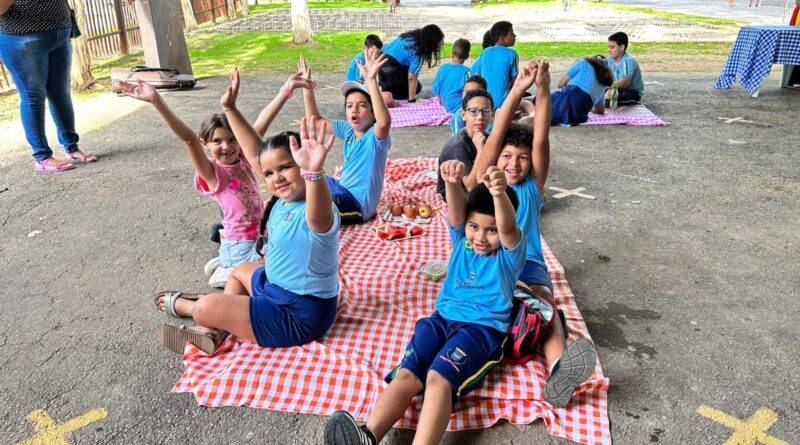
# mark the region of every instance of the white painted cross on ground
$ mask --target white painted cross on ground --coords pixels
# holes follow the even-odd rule
[[[561,199],[570,196],[576,196],[593,200],[597,198],[594,196],[582,193],[580,193],[587,189],[584,187],[580,187],[570,190],[557,187],[547,187],[551,190],[555,191],[560,192],[552,197],[556,199]]]

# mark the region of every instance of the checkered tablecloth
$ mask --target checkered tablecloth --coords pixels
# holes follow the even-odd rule
[[[438,101],[435,97],[427,99],[418,99],[417,102],[410,104],[404,100],[396,100],[397,106],[389,109],[392,120],[392,127],[433,126],[439,126],[448,124],[452,116]]]
[[[665,126],[670,124],[662,120],[643,105],[628,105],[626,106],[621,106],[615,109],[606,108],[605,113],[601,115],[590,112],[588,121],[580,125],[605,125],[624,124],[638,126]]]
[[[434,221],[427,226],[428,234],[419,238],[391,243],[380,241],[370,229],[377,221],[341,229],[339,274],[341,286],[336,322],[321,340],[300,347],[279,349],[265,348],[233,338],[228,338],[216,355],[207,356],[190,344],[182,358],[186,369],[172,391],[193,393],[198,403],[207,406],[245,406],[329,416],[336,409],[349,410],[358,420],[364,420],[384,387],[383,376],[398,363],[411,336],[416,320],[431,313],[441,284],[425,280],[419,269],[431,259],[448,259],[452,247],[445,227],[446,207],[435,190],[436,159],[419,158],[390,160],[386,169],[386,181],[380,208],[393,201],[427,203],[434,208]],[[542,399],[546,367],[540,358],[523,365],[501,365],[488,375],[482,386],[459,401],[451,418],[448,430],[487,428],[504,418],[514,424],[528,424],[542,418],[550,434],[587,444],[611,444],[607,408],[608,381],[598,363],[591,379],[577,389],[571,404],[563,409],[553,407]],[[590,337],[566,280],[563,268],[543,240],[543,249],[553,282],[556,304],[565,312],[570,338]],[[416,428],[422,401],[418,396],[396,427]]]
[[[769,75],[773,64],[779,64],[800,65],[800,27],[786,26],[744,26],[739,32],[722,72],[715,85],[719,89],[727,89],[735,82],[737,75],[740,82],[751,95],[756,94],[760,87],[761,82]]]

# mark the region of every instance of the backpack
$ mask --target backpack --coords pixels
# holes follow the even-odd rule
[[[557,309],[552,302],[539,297],[524,283],[518,280],[514,294],[511,329],[505,344],[503,364],[522,364],[533,359],[537,346],[549,332]]]

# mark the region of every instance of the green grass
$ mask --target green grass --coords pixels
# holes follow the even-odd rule
[[[364,8],[388,8],[387,4],[380,2],[366,0],[368,1],[346,1],[324,2],[309,2],[307,6],[311,9],[329,8],[331,9],[348,8],[355,8],[359,9]],[[248,6],[251,13],[257,13],[275,9],[290,8],[291,6],[290,2],[276,2],[267,4],[252,5]]]
[[[698,15],[672,12],[660,11],[645,7],[641,7],[601,3],[596,5],[622,11],[645,13],[645,14],[677,20],[687,21],[723,27],[742,27],[746,23],[733,20],[715,18]]]
[[[472,7],[476,9],[492,6],[517,6],[521,5],[540,6],[558,6],[564,4],[559,0],[487,0],[482,1],[484,2],[472,4]]]

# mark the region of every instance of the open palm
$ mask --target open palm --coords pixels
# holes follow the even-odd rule
[[[159,95],[153,86],[139,79],[136,83],[121,81],[118,82],[117,87],[120,93],[126,96],[152,103],[156,98]]]
[[[323,167],[327,154],[330,150],[334,142],[335,138],[332,133],[326,142],[325,137],[328,132],[328,123],[324,121],[322,125],[318,130],[316,126],[316,117],[312,116],[309,123],[302,117],[300,124],[300,146],[294,138],[290,138],[290,146],[293,158],[299,167],[303,170],[313,172],[321,171]]]

